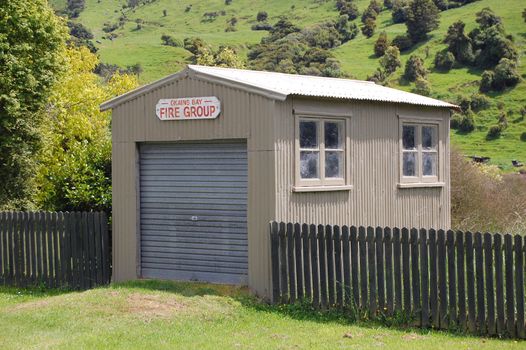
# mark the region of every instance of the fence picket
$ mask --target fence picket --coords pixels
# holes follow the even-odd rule
[[[279,226],[280,256],[280,272],[281,280],[280,278],[281,300],[282,303],[287,303],[289,298],[288,297],[288,271],[287,267],[286,234],[286,228],[284,222],[280,222]]]
[[[465,269],[464,258],[465,254],[464,245],[464,233],[459,231],[456,234],[456,247],[457,251],[456,254],[458,290],[458,321],[459,329],[464,330],[466,329],[466,307],[465,274]]]
[[[439,315],[440,329],[447,329],[449,324],[448,311],[447,286],[446,265],[446,235],[444,230],[439,230],[437,233],[437,242],[438,264],[438,278]]]
[[[455,235],[452,230],[448,230],[446,234],[447,259],[448,273],[448,292],[449,318],[449,322],[448,326],[451,328],[455,328],[457,325],[457,305],[456,301],[457,291],[456,285],[455,246]]]
[[[410,245],[409,236],[409,231],[407,228],[403,228],[402,231],[401,243],[402,247],[402,257],[403,279],[403,292],[404,298],[403,305],[404,311],[407,316],[410,316],[412,311],[411,306],[411,290],[410,267],[410,260],[409,249]]]
[[[325,228],[326,250],[327,275],[328,293],[328,305],[332,307],[335,303],[335,275],[334,248],[333,229],[331,225],[326,225]]]
[[[93,214],[94,218],[94,229],[95,251],[95,255],[94,257],[96,277],[96,284],[101,285],[103,280],[102,275],[102,252],[101,254],[102,246],[102,242],[100,220],[100,213],[95,212],[91,214]]]
[[[383,231],[382,227],[376,227],[375,232],[376,258],[377,293],[378,305],[378,310],[383,313],[385,313],[385,285],[384,268]]]
[[[492,235],[488,233],[484,233],[484,251],[485,273],[486,280],[485,289],[486,294],[487,314],[487,335],[495,335],[496,331],[495,320],[494,291],[493,278],[493,260],[494,262],[492,251]]]
[[[95,236],[96,238],[95,229],[95,213],[89,211],[88,216],[89,250],[87,256],[88,257],[90,272],[89,277],[90,275],[90,288],[93,288],[96,284],[96,247]]]
[[[111,248],[109,240],[108,225],[108,219],[106,214],[103,210],[101,213],[101,226],[102,244],[103,250],[102,248],[103,263],[104,261],[103,268],[103,277],[104,283],[111,283],[111,266],[112,264],[110,252],[111,252]]]
[[[424,229],[420,229],[420,263],[421,297],[421,303],[422,307],[421,318],[421,327],[429,327],[429,281],[428,258],[427,235],[427,231]]]
[[[513,277],[513,244],[512,237],[509,233],[504,236],[505,262],[505,280],[506,288],[505,286],[506,296],[506,326],[507,332],[509,337],[515,337],[515,330],[516,330],[514,313],[515,314],[514,296]]]
[[[350,239],[351,261],[351,268],[352,290],[354,307],[358,308],[360,305],[359,273],[358,254],[358,230],[356,226],[352,226],[350,229]]]
[[[301,225],[297,222],[294,226],[294,237],[293,235],[294,243],[295,258],[296,280],[296,290],[298,299],[302,300],[304,293],[303,281],[302,268],[301,233]]]
[[[394,292],[395,296],[394,311],[402,311],[402,283],[401,256],[400,233],[400,229],[395,227],[393,230],[393,256],[394,264],[393,262],[394,270]]]
[[[13,261],[14,263],[13,268],[14,273],[13,275],[15,285],[20,285],[21,274],[20,273],[21,264],[20,253],[20,240],[21,236],[20,227],[20,212],[13,212],[12,223],[12,231],[13,247],[12,245]]]
[[[324,226],[320,224],[318,227],[318,233],[319,255],[319,263],[320,285],[320,294],[321,308],[326,310],[328,301],[327,290],[327,274],[326,251],[326,242],[324,230]]]
[[[350,247],[350,234],[348,226],[342,226],[342,235],[341,239],[342,243],[342,251],[343,257],[342,261],[343,267],[344,299],[343,304],[349,306],[351,302],[351,270]]]
[[[369,312],[372,318],[374,317],[377,306],[376,292],[377,292],[376,278],[375,251],[375,243],[374,228],[369,226],[367,229],[367,247],[368,265],[369,281],[368,279],[369,287]]]
[[[429,251],[429,280],[431,281],[430,286],[429,301],[431,324],[433,328],[439,328],[440,326],[438,306],[438,286],[437,263],[437,249],[436,232],[434,229],[430,229],[428,233]]]
[[[514,235],[515,245],[514,244],[515,251],[515,287],[516,293],[515,295],[516,299],[516,333],[518,338],[524,339],[526,335],[525,332],[525,325],[524,314],[525,310],[524,305],[524,280],[523,276],[524,272],[523,259],[523,240],[521,235]]]
[[[318,249],[316,225],[310,225],[310,230],[309,234],[311,246],[310,247],[311,258],[310,259],[311,264],[312,280],[312,292],[313,304],[315,308],[318,308],[320,303],[319,284],[318,259]]]
[[[6,212],[0,212],[0,283],[6,284],[6,275],[5,271],[7,270],[7,245],[6,224],[7,220],[6,219]]]
[[[367,271],[367,252],[366,232],[364,227],[360,226],[358,230],[359,252],[360,284],[360,307],[364,310],[366,310],[368,306],[368,294]]]
[[[37,220],[35,212],[29,212],[28,221],[29,227],[28,232],[29,230],[30,260],[30,273],[29,280],[31,284],[35,284],[37,276],[37,266],[36,264],[37,260],[36,245],[35,238],[37,233],[35,227],[36,229],[36,224]]]
[[[494,238],[494,245],[495,267],[495,285],[501,287],[496,289],[496,318],[497,334],[500,336],[504,334],[505,330],[505,322],[504,299],[504,290],[503,265],[502,237],[500,234],[496,234]]]
[[[302,237],[303,249],[303,272],[305,288],[305,295],[307,299],[311,299],[312,297],[311,271],[310,270],[310,260],[309,251],[310,253],[309,244],[309,228],[307,224],[303,224],[301,233]]]
[[[335,275],[336,299],[336,303],[339,307],[343,305],[343,288],[342,290],[343,285],[342,266],[342,250],[340,228],[339,226],[334,226],[333,232],[334,248],[334,253]]]
[[[485,313],[484,283],[484,274],[483,255],[482,234],[478,231],[475,235],[475,255],[476,277],[477,301],[477,323],[479,334],[483,334],[486,332]]]
[[[471,232],[467,232],[465,236],[466,258],[466,275],[467,289],[468,309],[468,313],[467,328],[470,332],[474,333],[476,330],[476,323],[475,290],[475,286],[474,259],[473,236]]]
[[[390,316],[394,311],[393,292],[393,270],[392,247],[392,233],[390,228],[386,227],[384,230],[384,240],[385,262],[385,266],[386,270],[385,274],[386,288],[386,304],[387,312]]]
[[[13,250],[14,243],[13,212],[7,212],[7,242],[8,264],[8,268],[7,279],[10,284],[14,282],[14,266],[15,262],[14,257],[14,248]]]
[[[30,282],[31,268],[31,260],[30,237],[30,223],[29,212],[23,212],[22,215],[23,215],[24,235],[23,241],[24,245],[22,258],[24,259],[24,277],[23,284],[27,286]]]
[[[294,239],[293,224],[288,222],[286,226],[287,248],[287,264],[289,280],[288,279],[289,287],[289,294],[290,302],[293,303],[296,301],[296,277],[295,273],[294,250],[295,246],[294,243]]]
[[[294,242],[295,258],[296,280],[296,287],[297,297],[299,300],[303,300],[304,292],[302,264],[301,233],[301,225],[298,223],[294,223]]]
[[[272,287],[272,302],[277,303],[279,299],[280,294],[279,275],[279,242],[278,223],[274,221],[270,223],[270,233],[271,255]]]
[[[418,229],[412,228],[410,232],[411,234],[411,254],[412,276],[411,274],[412,282],[413,306],[412,310],[415,317],[415,325],[418,326],[421,324],[421,309],[422,311],[420,296],[420,282],[419,259],[419,254]]]

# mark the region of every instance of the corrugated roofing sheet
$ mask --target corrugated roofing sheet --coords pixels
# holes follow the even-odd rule
[[[189,76],[194,76],[199,79],[210,80],[263,94],[269,97],[284,100],[290,95],[356,100],[377,101],[459,109],[458,106],[442,101],[419,95],[378,85],[372,82],[355,80],[299,75],[260,71],[190,65],[184,70],[144,86],[101,104],[101,110],[107,110],[170,82]]]
[[[389,102],[451,108],[457,108],[457,106],[446,102],[399,90],[378,85],[372,82],[356,80],[300,75],[248,70],[226,68],[192,65],[188,65],[190,70],[200,73],[274,92],[286,96],[293,95],[332,98]]]

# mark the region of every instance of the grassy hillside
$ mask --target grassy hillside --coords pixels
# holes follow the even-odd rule
[[[118,37],[112,40],[101,39],[107,35],[102,29],[105,22],[116,23],[121,15],[123,0],[86,0],[86,8],[77,19],[93,31],[102,61],[125,66],[141,63],[144,71],[139,78],[143,84],[179,70],[186,64],[191,53],[181,48],[162,46],[160,38],[162,34],[168,34],[180,40],[197,35],[213,46],[226,45],[235,46],[244,58],[249,45],[259,42],[266,32],[250,30],[251,25],[255,23],[257,11],[263,10],[269,13],[269,23],[274,23],[284,14],[300,27],[338,17],[333,1],[311,0],[282,1],[278,0],[234,0],[227,6],[223,0],[195,1],[156,0],[133,10],[125,10],[129,21],[121,28],[116,31]],[[468,95],[478,90],[481,71],[470,68],[454,69],[447,73],[433,71],[433,62],[436,52],[444,48],[443,39],[449,25],[460,18],[465,22],[467,32],[475,26],[475,13],[488,6],[502,17],[507,32],[513,35],[522,57],[526,48],[526,24],[521,16],[522,9],[526,7],[524,0],[482,0],[462,7],[441,13],[440,27],[431,33],[430,39],[402,55],[403,64],[411,54],[416,53],[425,59],[426,66],[432,71],[429,77],[433,97],[454,101],[460,94]],[[526,104],[526,82],[522,81],[518,86],[505,92],[489,94],[492,99],[492,107],[479,113],[476,118],[477,130],[466,135],[453,132],[452,139],[467,155],[484,155],[492,158],[492,163],[500,165],[507,171],[511,171],[511,159],[518,159],[526,163],[526,142],[519,141],[520,134],[526,130],[526,121],[520,117],[519,109]],[[390,38],[405,32],[405,24],[392,24],[390,11],[384,10],[377,20],[378,27],[375,35],[368,39],[361,34],[355,39],[333,50],[334,55],[340,60],[343,70],[363,80],[378,67],[378,60],[373,54],[373,46],[379,33],[385,30]],[[488,128],[497,123],[499,103],[508,113],[509,126],[498,139],[489,141],[485,139]],[[217,17],[213,22],[203,22],[203,13],[212,11],[225,11],[225,15]],[[234,15],[238,20],[236,32],[224,32],[228,21]],[[391,81],[391,85],[409,91],[413,86],[399,84],[400,69]],[[66,0],[50,0],[53,7],[62,8]],[[367,6],[369,0],[356,0],[361,11]],[[519,70],[522,76],[526,78],[526,66],[520,61]],[[137,19],[142,20],[142,28],[137,31]],[[167,16],[163,16],[163,10],[167,11]]]

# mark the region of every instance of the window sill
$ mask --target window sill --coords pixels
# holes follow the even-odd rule
[[[339,191],[347,191],[352,190],[353,186],[351,185],[340,185],[336,186],[293,186],[292,189],[293,192],[320,192]]]
[[[441,188],[445,186],[445,182],[436,182],[434,183],[398,183],[397,186],[399,188]]]

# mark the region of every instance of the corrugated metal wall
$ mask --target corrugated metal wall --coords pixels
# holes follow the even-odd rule
[[[311,223],[383,226],[449,228],[450,224],[450,214],[449,171],[445,166],[449,161],[449,111],[442,109],[368,102],[348,101],[349,102],[295,98],[288,100],[280,106],[275,118],[276,146],[276,190],[278,194],[276,206],[276,220],[281,221],[304,222]],[[295,193],[291,191],[294,181],[294,110],[313,114],[350,115],[350,165],[352,190],[347,191]],[[443,142],[440,146],[443,161],[439,166],[440,178],[446,185],[442,188],[398,188],[399,176],[399,125],[398,114],[402,117],[438,118],[442,120],[439,129]]]
[[[137,278],[140,274],[140,260],[138,207],[138,155],[137,144],[143,142],[169,142],[203,140],[247,140],[249,178],[248,200],[249,284],[254,293],[267,296],[270,286],[270,277],[268,232],[268,222],[274,218],[275,195],[274,188],[274,163],[272,118],[274,110],[274,101],[261,96],[216,84],[186,78],[162,87],[121,105],[113,110],[113,237],[114,280],[119,281]],[[160,98],[192,97],[193,96],[217,96],[222,104],[222,113],[217,119],[192,121],[160,121],[155,114],[155,105]]]

